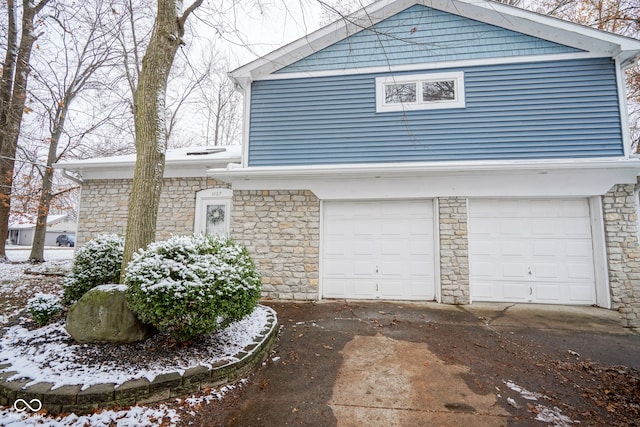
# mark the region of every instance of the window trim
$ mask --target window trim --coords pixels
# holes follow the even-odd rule
[[[214,188],[199,191],[196,193],[196,197],[194,225],[194,234],[204,234],[206,231],[206,210],[207,206],[212,204],[225,205],[224,231],[224,237],[228,237],[230,232],[230,226],[231,204],[233,193],[232,189],[222,188]]]
[[[458,72],[434,73],[429,73],[405,75],[392,75],[375,78],[376,90],[376,112],[412,111],[419,110],[441,109],[462,108],[466,108],[464,85],[464,72]],[[446,81],[447,80],[454,80],[455,99],[451,100],[435,101],[422,101],[422,82]],[[385,86],[398,83],[416,83],[416,102],[406,103],[402,102],[398,103],[385,103]]]

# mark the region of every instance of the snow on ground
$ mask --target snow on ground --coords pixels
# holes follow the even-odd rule
[[[107,427],[116,426],[121,427],[156,426],[160,425],[169,426],[175,426],[180,420],[180,413],[172,406],[178,406],[180,410],[193,415],[194,411],[190,408],[200,407],[200,405],[223,399],[227,393],[239,386],[246,384],[247,380],[243,379],[236,385],[229,385],[214,389],[205,394],[182,399],[175,399],[175,405],[167,404],[161,404],[154,407],[142,406],[135,406],[122,410],[104,410],[88,415],[79,416],[74,414],[58,417],[45,416],[37,413],[33,414],[28,411],[18,411],[13,408],[0,409],[0,425],[8,427],[35,426],[54,427],[83,427],[87,426],[98,427]]]
[[[74,248],[45,247],[45,251],[44,256],[47,261],[51,261],[72,260],[74,255]],[[7,246],[6,252],[8,259],[12,262],[23,262],[28,260],[31,252],[31,248],[22,246]]]
[[[26,376],[37,382],[53,382],[58,386],[66,384],[95,384],[107,378],[109,383],[121,383],[132,377],[132,373],[122,369],[115,371],[109,366],[93,367],[93,371],[84,366],[76,364],[68,356],[71,352],[69,346],[77,344],[61,344],[62,338],[67,336],[62,324],[55,324],[30,331],[19,325],[8,328],[0,339],[0,363],[10,361],[12,371],[20,366],[18,376]],[[175,425],[180,419],[179,411],[194,413],[191,409],[220,399],[237,386],[228,385],[221,388],[210,390],[205,394],[154,406],[136,406],[121,410],[100,410],[93,414],[80,416],[71,414],[61,417],[53,417],[39,413],[34,414],[24,408],[20,411],[12,407],[0,408],[0,425],[9,427],[28,426],[70,427],[93,426],[138,426]],[[38,290],[31,289],[24,278],[26,269],[51,272],[70,269],[74,253],[72,249],[47,248],[45,255],[46,262],[37,266],[21,263],[28,260],[30,248],[7,247],[7,255],[12,263],[0,264],[0,294],[24,294],[29,297]],[[258,334],[264,329],[268,308],[259,306],[253,314],[223,331],[225,344],[219,347],[216,357],[206,361],[196,361],[201,365],[212,364],[219,360],[230,358],[248,345],[254,343]],[[189,367],[164,364],[146,370],[143,375],[151,380],[160,373],[182,371]],[[24,307],[3,306],[0,300],[0,327],[10,317],[23,311]],[[28,347],[21,347],[20,342],[38,341],[37,351]],[[136,372],[134,377],[140,377],[140,372]],[[238,385],[243,385],[247,380],[242,380]]]
[[[62,323],[55,323],[33,330],[29,330],[19,325],[7,328],[0,342],[0,364],[8,362],[11,366],[0,370],[0,372],[16,371],[9,381],[27,378],[32,380],[28,385],[44,382],[53,384],[53,389],[66,385],[83,385],[83,390],[94,384],[109,383],[122,384],[126,381],[143,377],[151,381],[158,375],[173,372],[183,373],[186,369],[200,365],[210,367],[221,360],[233,360],[233,356],[241,351],[247,346],[256,342],[256,338],[266,325],[268,313],[272,310],[267,307],[259,306],[250,315],[217,333],[214,341],[221,344],[210,348],[209,358],[205,360],[192,360],[185,364],[166,360],[161,364],[140,369],[127,367],[116,363],[93,366],[77,362],[75,351],[81,345],[68,340],[68,335]]]
[[[6,252],[11,263],[0,263],[0,326],[6,324],[11,317],[19,314],[25,309],[24,304],[19,304],[18,301],[25,301],[36,293],[45,290],[32,288],[32,284],[27,280],[25,270],[52,272],[65,272],[71,269],[73,257],[73,249],[45,248],[45,263],[34,265],[26,263],[30,254],[31,249],[27,247],[9,246]]]
[[[546,423],[555,425],[553,427],[568,427],[574,423],[580,423],[564,415],[558,407],[549,408],[541,404],[535,404],[536,420]],[[510,381],[504,381],[505,384],[512,390],[520,394],[525,400],[536,401],[543,399],[551,400],[548,396],[538,393],[530,391]],[[515,407],[518,407],[513,399],[511,399],[510,404]]]

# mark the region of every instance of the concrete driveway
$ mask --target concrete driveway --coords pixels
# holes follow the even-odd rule
[[[640,369],[640,335],[621,326],[616,312],[590,307],[566,307],[533,305],[477,304],[456,307],[430,303],[353,302],[337,301],[314,303],[271,303],[282,325],[280,338],[274,353],[264,368],[255,375],[233,404],[201,411],[193,420],[195,425],[264,426],[447,426],[566,425],[628,425],[633,422],[640,400],[640,389],[628,391],[628,385],[639,373],[630,368]]]

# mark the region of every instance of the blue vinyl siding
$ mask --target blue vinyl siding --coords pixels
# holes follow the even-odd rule
[[[376,113],[375,78],[385,74],[371,74],[260,81],[254,82],[252,88],[249,157],[250,166],[402,162],[497,159],[577,158],[623,156],[623,148],[614,63],[605,58],[480,66],[462,70],[455,68],[439,71],[465,71],[466,108]]]
[[[303,72],[345,69],[367,67],[414,64],[464,60],[580,52],[579,50],[488,24],[433,9],[419,5],[415,5],[364,30],[281,69],[277,73]]]

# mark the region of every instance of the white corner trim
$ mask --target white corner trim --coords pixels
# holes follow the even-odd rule
[[[441,250],[440,239],[440,225],[439,202],[438,198],[434,197],[432,205],[433,207],[433,217],[434,253],[434,291],[436,302],[441,303],[442,301],[441,267],[440,261],[441,257],[440,250]]]
[[[600,196],[589,197],[589,202],[591,225],[593,244],[594,273],[596,286],[596,304],[600,307],[611,309],[611,299],[608,272],[608,265],[606,245],[605,227],[604,222],[602,200]]]

